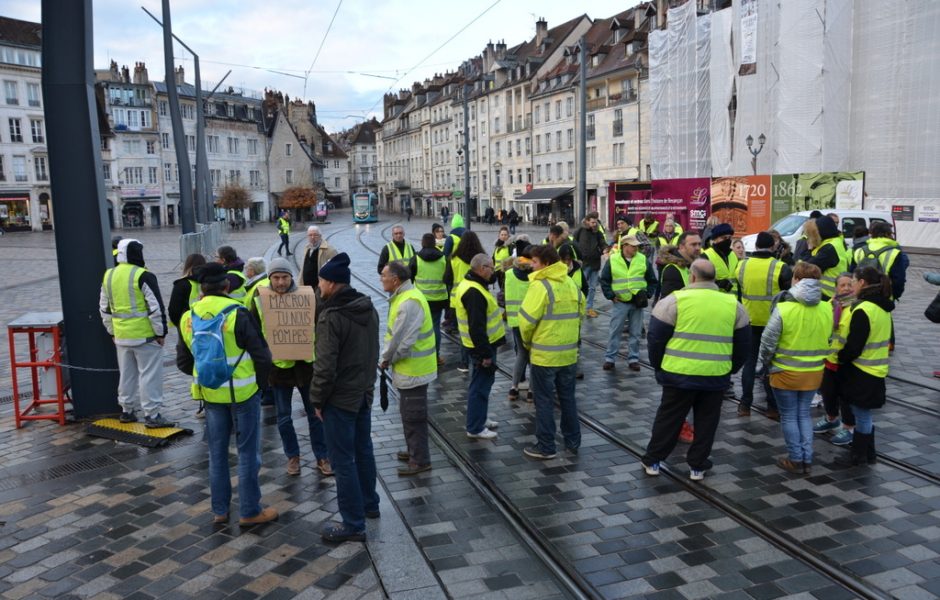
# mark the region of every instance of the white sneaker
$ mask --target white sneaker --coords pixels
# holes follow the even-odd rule
[[[494,439],[499,435],[495,432],[485,427],[478,433],[473,433],[467,432],[467,437],[471,439]]]
[[[821,395],[817,393],[814,397],[811,402],[811,407],[815,408],[823,404],[823,399]]]
[[[485,428],[492,430],[498,428],[498,422],[491,420],[487,420],[485,424]]]

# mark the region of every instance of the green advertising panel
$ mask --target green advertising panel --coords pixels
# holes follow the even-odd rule
[[[864,172],[825,172],[778,175],[772,175],[771,221],[775,222],[791,213],[809,210],[823,210],[839,208],[861,208],[864,178]]]

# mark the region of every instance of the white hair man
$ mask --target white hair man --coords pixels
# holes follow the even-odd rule
[[[307,234],[308,244],[304,253],[304,258],[301,271],[301,284],[313,287],[315,291],[318,289],[318,274],[320,269],[332,258],[338,253],[323,237],[318,226],[312,225],[307,228]]]

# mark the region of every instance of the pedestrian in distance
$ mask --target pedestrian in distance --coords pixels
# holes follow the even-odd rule
[[[516,229],[519,225],[520,219],[519,215],[515,209],[516,208],[511,208],[508,214],[508,220],[509,230],[511,235],[516,235]]]
[[[759,232],[755,244],[756,249],[752,256],[741,261],[738,266],[737,277],[742,303],[748,312],[751,324],[751,343],[748,358],[741,372],[742,396],[736,414],[741,417],[750,416],[753,402],[753,390],[764,328],[770,319],[773,301],[782,290],[789,289],[791,280],[793,276],[791,268],[782,261],[774,257],[775,242],[773,236],[768,232]],[[762,377],[767,405],[767,416],[772,419],[779,416],[777,404],[769,381]]]
[[[574,241],[581,259],[582,273],[586,281],[587,289],[587,317],[596,318],[598,314],[594,307],[595,294],[601,267],[601,259],[607,249],[606,239],[599,229],[599,221],[597,213],[589,213],[582,222],[580,227],[573,234]]]
[[[318,274],[321,301],[317,304],[315,360],[311,385],[311,397],[317,416],[323,421],[327,445],[336,482],[337,502],[342,523],[329,523],[321,530],[321,537],[329,542],[365,541],[365,518],[379,518],[379,497],[376,491],[376,468],[371,436],[372,404],[379,357],[378,315],[369,297],[350,287],[350,259],[346,253],[339,253],[324,265]]]
[[[282,211],[277,222],[277,227],[280,240],[280,244],[277,250],[277,254],[280,256],[282,254],[282,250],[286,250],[286,255],[291,256],[289,244],[290,242],[290,232],[291,224],[289,220],[287,211]]]
[[[645,472],[651,476],[659,475],[660,463],[673,451],[686,414],[693,409],[695,424],[694,438],[686,454],[691,480],[702,480],[713,464],[709,458],[720,416],[724,391],[730,386],[730,375],[740,369],[746,359],[750,338],[749,320],[746,311],[733,296],[720,291],[715,283],[715,268],[709,260],[698,259],[691,264],[689,285],[660,300],[651,314],[648,338],[649,360],[655,370],[657,382],[663,386],[662,398],[654,421],[650,440],[642,460]]]
[[[533,273],[519,312],[519,327],[522,343],[529,353],[536,413],[536,444],[524,448],[524,454],[531,458],[546,460],[556,457],[554,407],[556,396],[561,408],[561,430],[566,451],[577,453],[581,440],[575,395],[580,327],[585,310],[585,299],[581,290],[568,274],[568,268],[553,248],[543,245],[531,249]]]
[[[776,303],[763,330],[759,348],[759,361],[764,371],[769,373],[768,379],[779,409],[781,426],[788,454],[777,459],[776,466],[791,473],[809,474],[813,461],[813,424],[811,416],[811,403],[822,382],[825,358],[829,352],[829,341],[833,319],[832,304],[821,301],[820,271],[818,266],[803,262],[797,265],[793,272],[793,284],[786,299]]]
[[[183,314],[190,309],[201,297],[200,285],[196,276],[196,270],[206,264],[206,258],[201,254],[196,253],[188,255],[184,263],[182,277],[174,281],[169,303],[167,309],[168,316],[172,325],[178,329]],[[204,418],[205,414],[204,404],[198,387],[194,382],[190,387],[191,398],[198,403],[196,418]]]
[[[444,204],[441,208],[441,218],[445,226],[448,222],[448,221],[450,214],[450,210],[448,206]]]
[[[390,262],[397,262],[406,266],[409,264],[415,253],[413,246],[405,240],[405,231],[402,226],[397,225],[392,228],[392,240],[385,245],[381,251],[377,268],[379,276],[386,265]]]
[[[118,245],[117,264],[105,272],[99,296],[99,310],[103,324],[115,345],[119,370],[118,401],[122,409],[119,419],[124,424],[138,421],[136,410],[141,409],[144,416],[144,423],[147,428],[172,427],[176,424],[164,418],[160,413],[163,403],[163,374],[162,351],[167,331],[167,318],[156,276],[145,267],[142,243],[135,239],[122,239]]]
[[[421,249],[413,258],[408,271],[414,275],[414,284],[416,289],[423,294],[428,304],[435,338],[435,345],[438,366],[442,366],[445,362],[440,354],[441,336],[441,318],[444,311],[449,305],[449,293],[447,277],[449,270],[449,264],[443,253],[437,248],[437,240],[433,234],[427,233],[422,236]]]
[[[318,291],[318,272],[337,252],[323,237],[320,228],[314,224],[307,228],[307,238],[308,242],[304,252],[301,274],[301,285],[311,286],[314,291]]]
[[[276,411],[277,427],[284,454],[287,459],[286,472],[289,476],[299,476],[301,472],[301,452],[293,422],[293,409],[292,398],[295,387],[298,392],[306,415],[311,445],[317,468],[324,477],[333,475],[322,422],[316,414],[310,399],[310,388],[315,358],[314,348],[310,348],[310,360],[274,360],[268,381]],[[268,268],[269,288],[278,295],[296,292],[298,288],[290,262],[280,257],[272,260]],[[261,324],[262,333],[267,341],[269,335],[262,316],[261,297],[259,293],[254,296],[250,311]]]
[[[452,297],[456,313],[459,335],[462,347],[466,349],[471,361],[471,377],[468,391],[466,425],[467,437],[473,439],[495,439],[497,423],[487,418],[489,396],[495,379],[497,348],[506,343],[501,310],[488,288],[492,280],[494,270],[491,257],[484,253],[479,253],[471,259],[469,272],[455,287]]]
[[[392,384],[398,390],[400,412],[407,451],[397,453],[398,459],[408,463],[398,468],[399,476],[411,476],[431,469],[428,439],[427,392],[429,384],[437,378],[437,361],[431,311],[424,295],[411,282],[411,275],[407,267],[399,263],[389,263],[383,270],[381,280],[384,291],[390,294],[384,345],[379,364],[381,370],[392,369]]]
[[[509,228],[506,226],[501,226],[499,230],[492,254],[496,276],[497,283],[501,291],[505,292],[505,270],[506,264],[511,258],[511,249]]]
[[[516,257],[513,262],[513,268],[508,271],[506,275],[505,306],[507,325],[512,332],[515,355],[511,387],[508,394],[508,400],[513,403],[519,399],[519,385],[526,380],[526,370],[529,364],[529,352],[522,342],[519,324],[520,324],[519,311],[528,289],[532,271],[531,250],[535,248],[526,241],[525,246],[519,247],[521,241],[517,241]],[[530,388],[526,398],[529,403],[534,400],[533,393]]]
[[[612,302],[608,341],[603,368],[607,372],[614,370],[616,357],[619,352],[622,335],[625,323],[629,323],[628,346],[628,364],[631,371],[639,371],[639,347],[643,324],[643,310],[648,304],[647,289],[655,286],[655,278],[645,255],[639,252],[639,241],[633,235],[620,238],[620,252],[611,255],[600,276],[600,283],[603,295]]]
[[[246,295],[245,285],[247,278],[244,272],[244,261],[237,254],[234,248],[230,246],[225,245],[219,247],[216,252],[216,262],[224,266],[229,280],[229,297],[244,303]]]
[[[268,522],[277,518],[279,514],[273,507],[262,507],[259,474],[261,465],[260,422],[260,392],[267,387],[268,375],[272,364],[270,351],[262,335],[260,326],[242,304],[227,295],[229,282],[225,268],[216,263],[209,263],[199,269],[197,276],[203,297],[181,319],[179,341],[177,345],[177,366],[199,384],[199,365],[213,364],[204,357],[193,354],[195,320],[210,321],[216,317],[225,319],[218,330],[222,336],[222,349],[229,365],[234,365],[227,374],[227,380],[217,388],[199,385],[200,393],[206,404],[206,439],[209,451],[209,480],[213,523],[220,524],[228,522],[232,491],[229,463],[229,444],[234,431],[237,452],[240,525],[247,526]]]
[[[853,284],[856,300],[852,307],[848,331],[844,345],[838,354],[840,392],[849,399],[856,422],[848,462],[854,465],[876,462],[875,431],[872,411],[885,405],[885,379],[889,372],[889,348],[891,333],[891,314],[895,305],[891,298],[892,293],[890,276],[871,266],[857,268],[853,275]]]
[[[814,425],[813,431],[817,434],[832,433],[829,442],[842,447],[851,443],[855,426],[855,417],[847,397],[840,392],[838,373],[838,353],[844,345],[851,317],[851,307],[855,300],[852,274],[844,273],[837,278],[836,295],[831,301],[833,309],[833,326],[829,349],[829,354],[824,362],[824,369],[820,392],[825,413]]]

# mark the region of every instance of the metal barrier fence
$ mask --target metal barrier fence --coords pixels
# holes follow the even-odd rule
[[[216,221],[208,224],[199,224],[199,231],[187,234],[180,235],[180,259],[183,263],[188,255],[195,253],[203,254],[209,261],[216,250],[223,243],[223,222]]]

